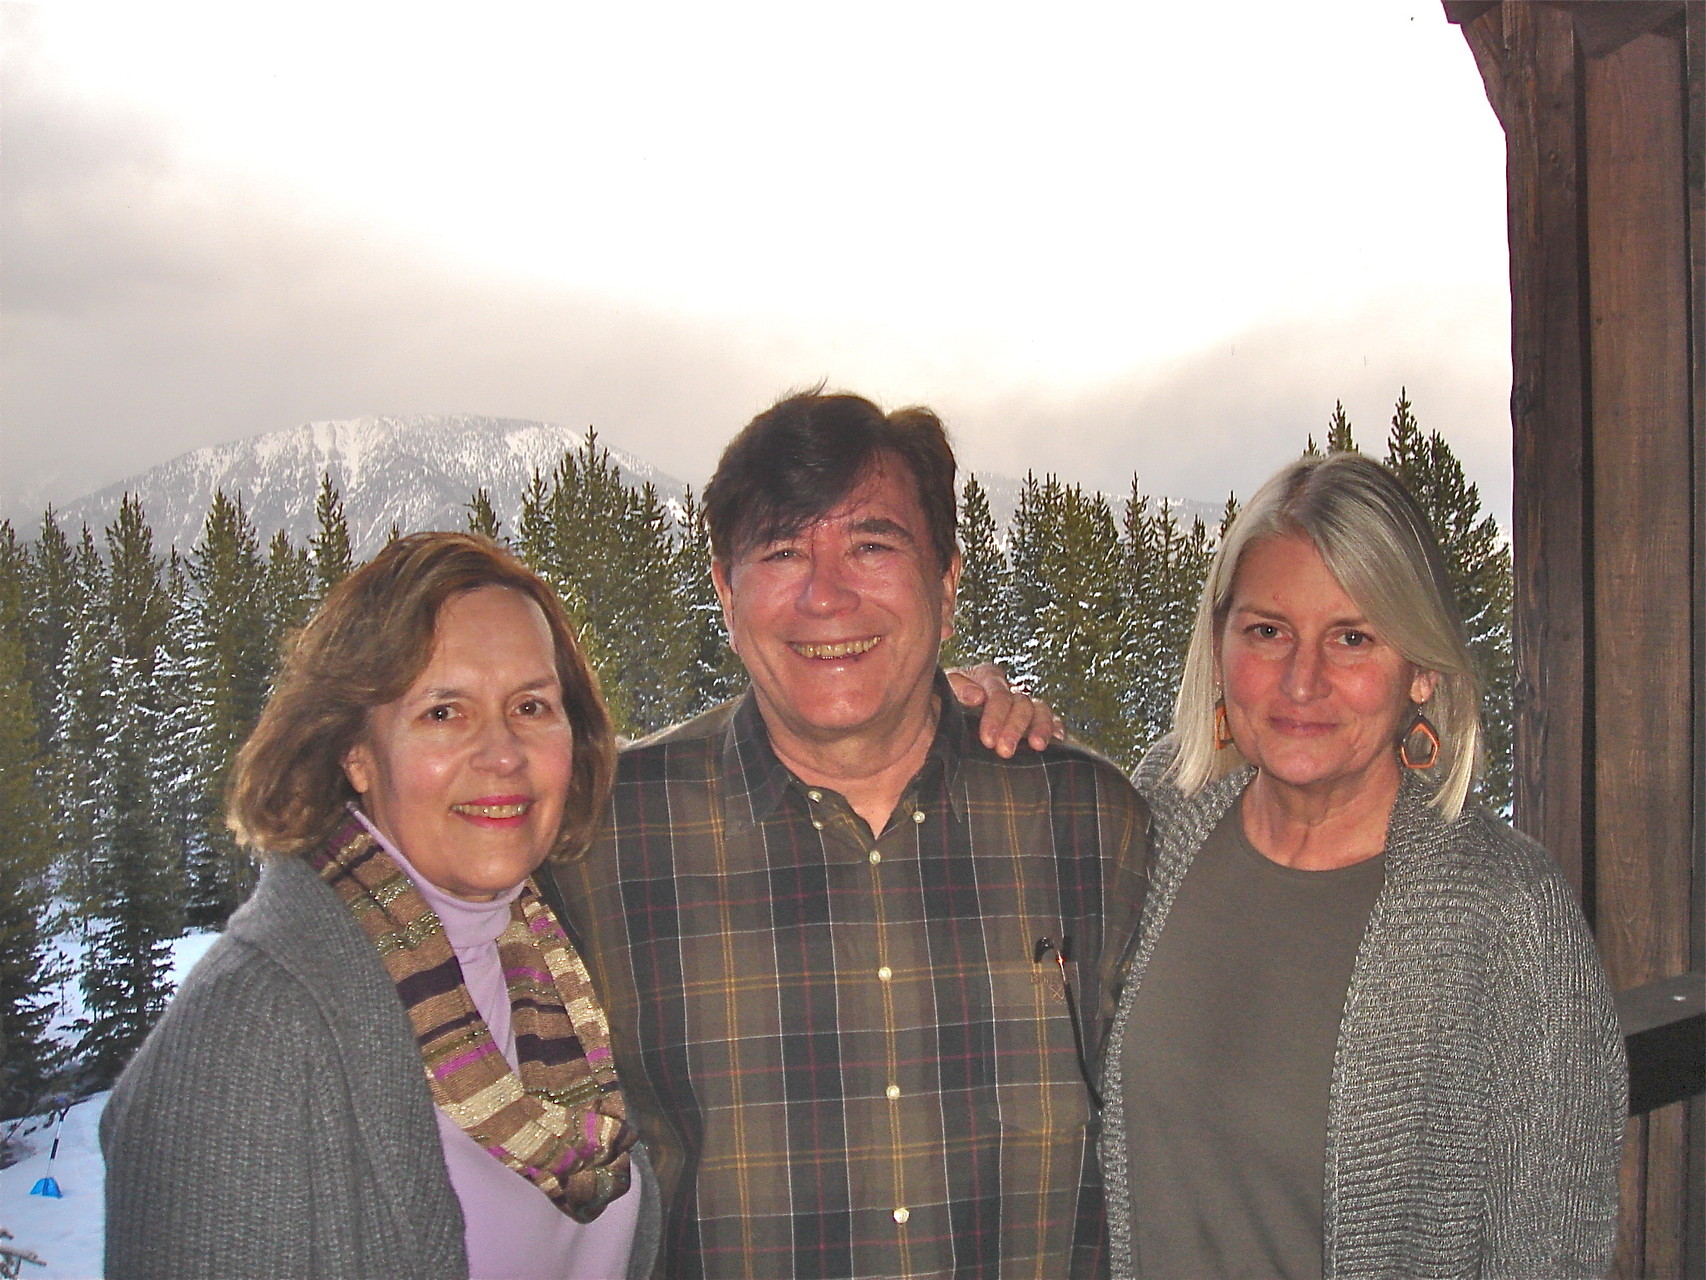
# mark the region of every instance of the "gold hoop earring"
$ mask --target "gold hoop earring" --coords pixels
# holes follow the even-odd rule
[[[1402,763],[1409,769],[1421,771],[1433,768],[1438,763],[1441,747],[1439,735],[1431,723],[1418,709],[1415,719],[1401,739],[1399,752]]]
[[[1232,745],[1233,740],[1223,699],[1216,704],[1214,714],[1214,741],[1216,750],[1222,750]]]

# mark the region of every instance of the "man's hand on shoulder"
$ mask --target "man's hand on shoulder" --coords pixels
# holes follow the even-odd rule
[[[978,734],[983,744],[1004,758],[1011,758],[1022,741],[1038,752],[1054,741],[1063,741],[1066,736],[1064,723],[1047,702],[1011,687],[1003,670],[993,663],[984,663],[970,668],[950,670],[946,673],[957,699],[965,706],[983,708]]]

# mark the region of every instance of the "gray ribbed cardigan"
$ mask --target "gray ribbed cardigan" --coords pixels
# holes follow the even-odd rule
[[[1324,1278],[1519,1277],[1546,1280],[1606,1274],[1613,1250],[1627,1079],[1623,1045],[1599,960],[1574,895],[1545,851],[1482,809],[1468,809],[1449,825],[1431,804],[1425,783],[1407,774],[1390,819],[1385,879],[1358,953],[1346,1001],[1331,1081],[1324,1187]],[[1173,753],[1165,742],[1147,756],[1136,781],[1153,809],[1153,877],[1138,944],[1108,1040],[1102,1087],[1106,1103],[1102,1148],[1114,1277],[1134,1275],[1120,1049],[1136,992],[1187,867],[1253,773],[1244,767],[1188,799],[1162,777]]]
[[[109,1280],[258,1277],[370,1280],[374,1277],[468,1277],[461,1210],[451,1186],[414,1035],[396,990],[372,944],[337,896],[303,860],[270,862],[256,891],[182,986],[172,1005],[120,1078],[100,1123],[106,1162],[106,1274]],[[630,1275],[648,1275],[659,1227],[654,1181],[639,1170],[636,1185],[646,1195]]]

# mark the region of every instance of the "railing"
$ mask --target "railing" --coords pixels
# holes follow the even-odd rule
[[[1614,999],[1628,1054],[1630,1075],[1629,1114],[1634,1117],[1706,1091],[1706,973],[1687,973],[1616,994]]]

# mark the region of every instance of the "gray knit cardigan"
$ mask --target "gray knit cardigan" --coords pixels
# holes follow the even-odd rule
[[[1515,1277],[1550,1280],[1605,1275],[1613,1250],[1627,1075],[1622,1041],[1597,953],[1572,892],[1545,851],[1482,809],[1468,809],[1450,824],[1429,804],[1427,784],[1407,774],[1390,819],[1385,879],[1355,960],[1332,1071],[1324,1181],[1324,1280],[1375,1278]],[[1137,784],[1153,809],[1153,877],[1137,947],[1110,1034],[1102,1079],[1106,1103],[1102,1149],[1114,1277],[1135,1275],[1120,1051],[1133,1000],[1186,870],[1205,840],[1254,775],[1245,767],[1187,799],[1163,777],[1173,749],[1164,741],[1143,761]]]
[[[100,1123],[106,1162],[106,1274],[109,1279],[284,1278],[468,1277],[461,1210],[448,1179],[431,1099],[408,1018],[376,950],[332,889],[299,858],[269,863],[255,892],[183,985],[172,1005],[120,1078]],[[659,1228],[654,1182],[643,1170],[636,1180],[646,1196],[630,1276],[648,1275]]]

